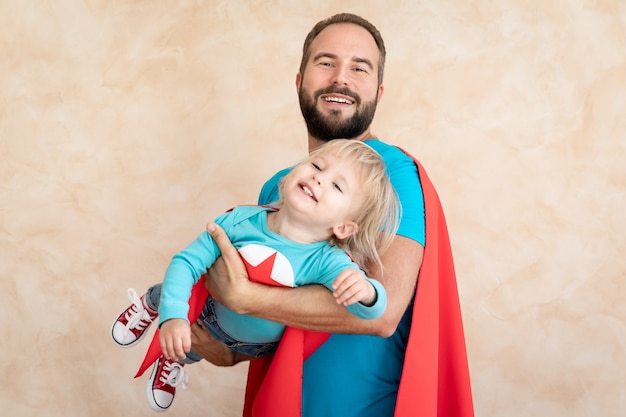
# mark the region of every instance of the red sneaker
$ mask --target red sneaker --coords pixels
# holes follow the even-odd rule
[[[111,333],[113,341],[118,345],[122,347],[131,347],[138,343],[146,335],[146,331],[158,315],[158,312],[149,307],[145,301],[145,293],[140,299],[134,289],[130,288],[128,291],[128,297],[132,303],[129,307],[120,314],[113,324]]]
[[[183,368],[184,364],[179,362],[167,359],[162,355],[155,363],[149,380],[147,386],[147,398],[150,405],[153,410],[159,412],[166,411],[171,405],[174,399],[177,386],[181,385],[183,389],[187,389],[188,378]]]

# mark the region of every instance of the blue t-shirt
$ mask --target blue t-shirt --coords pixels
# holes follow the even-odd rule
[[[362,272],[345,251],[325,241],[304,244],[292,241],[270,230],[267,226],[267,212],[275,209],[256,206],[238,206],[217,218],[215,222],[222,227],[246,264],[250,278],[267,284],[294,287],[309,284],[322,284],[332,291],[332,283],[342,270],[351,268]],[[159,307],[159,325],[171,318],[187,318],[189,297],[193,286],[220,255],[219,248],[208,232],[204,231],[182,251],[174,256],[165,273]],[[215,313],[221,328],[238,341],[250,343],[267,343],[279,340],[284,330],[284,325],[256,317],[236,313],[214,300]],[[364,319],[373,319],[382,315],[386,307],[386,293],[381,283],[366,277],[376,289],[377,300],[371,307],[357,302],[346,307],[352,314]]]
[[[393,416],[411,322],[412,305],[410,305],[400,322],[396,332],[389,338],[366,335],[354,335],[334,334],[304,362],[303,393],[303,417],[389,417]],[[378,152],[384,160],[392,183],[398,194],[402,208],[402,216],[397,234],[414,240],[425,246],[425,225],[423,197],[416,166],[413,160],[398,148],[376,140],[364,141]],[[264,185],[259,198],[259,204],[268,204],[278,199],[278,182],[291,168],[279,172]]]

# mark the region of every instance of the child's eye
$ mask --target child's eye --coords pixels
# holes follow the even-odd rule
[[[333,183],[334,188],[338,190],[339,192],[343,193],[343,192],[341,188],[337,183]]]
[[[319,165],[313,162],[311,163],[312,165],[316,170],[321,171],[321,169]]]

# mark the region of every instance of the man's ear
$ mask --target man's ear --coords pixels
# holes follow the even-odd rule
[[[333,227],[333,233],[339,240],[343,240],[354,234],[358,231],[358,225],[352,221],[347,222]]]
[[[295,85],[296,83],[296,90],[298,91],[300,90],[300,86],[302,79],[302,77],[299,71],[296,76]]]

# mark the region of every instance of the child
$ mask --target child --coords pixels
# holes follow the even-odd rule
[[[379,255],[388,247],[396,232],[400,210],[398,199],[386,173],[384,162],[376,152],[362,141],[340,139],[331,141],[313,152],[287,175],[280,185],[280,199],[274,207],[239,206],[215,219],[226,232],[244,260],[251,279],[270,285],[299,286],[309,284],[322,284],[335,294],[337,302],[346,306],[350,312],[363,319],[374,319],[382,314],[386,306],[386,294],[382,285],[364,274],[372,267],[383,269]],[[187,383],[182,365],[200,360],[200,356],[190,351],[191,345],[188,302],[192,287],[220,255],[217,245],[205,231],[183,251],[173,257],[162,284],[153,286],[140,298],[131,288],[128,295],[133,304],[120,314],[112,328],[112,339],[122,347],[134,346],[145,336],[147,328],[158,315],[162,355],[155,364],[147,388],[148,401],[155,411],[165,411],[172,403],[177,385]],[[273,353],[284,330],[281,324],[232,312],[209,296],[200,316],[203,325],[213,338],[225,343],[232,351],[256,358]]]

